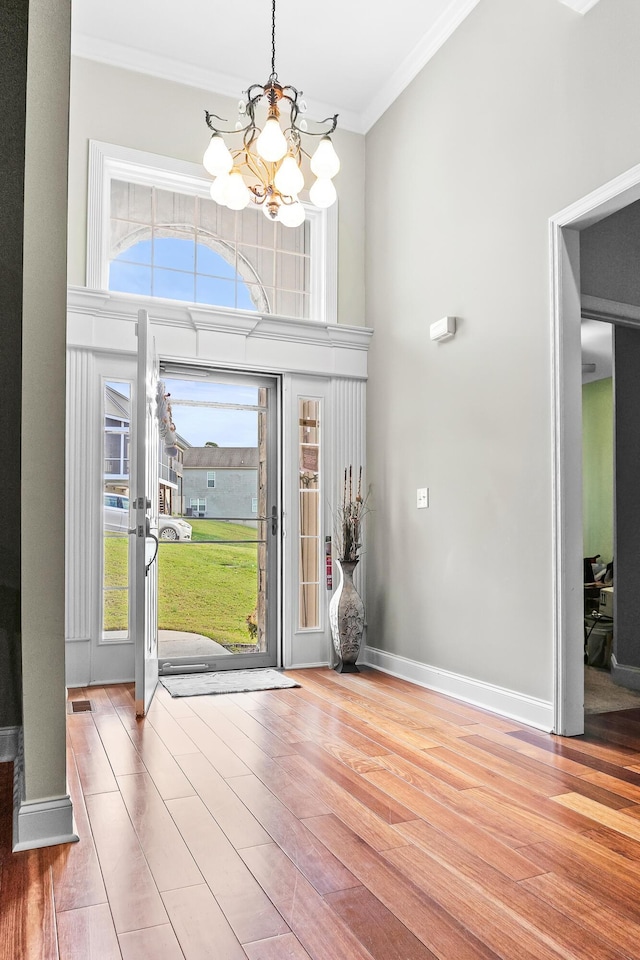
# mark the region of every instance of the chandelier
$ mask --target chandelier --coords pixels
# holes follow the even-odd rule
[[[206,124],[213,133],[203,158],[203,166],[215,178],[210,190],[213,200],[234,210],[242,210],[251,202],[261,207],[268,219],[294,228],[305,220],[305,210],[298,198],[305,184],[302,168],[303,157],[310,157],[310,168],[315,180],[309,189],[309,199],[314,206],[325,209],[336,201],[336,191],[332,179],[340,170],[340,162],[330,138],[337,125],[338,114],[319,122],[317,131],[309,131],[307,121],[303,115],[308,110],[301,92],[294,87],[280,83],[275,68],[275,0],[272,0],[272,43],[271,74],[265,84],[251,84],[238,104],[239,117],[234,130],[225,130],[213,121],[228,122],[205,110]],[[321,138],[312,156],[303,148],[303,136]],[[256,111],[263,100],[267,109],[263,127],[257,126]],[[241,137],[241,144],[229,149],[222,134]],[[281,111],[289,114],[281,119]]]

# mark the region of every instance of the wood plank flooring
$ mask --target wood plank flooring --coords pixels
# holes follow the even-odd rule
[[[148,719],[136,720],[131,684],[72,690],[69,699],[91,700],[92,711],[69,714],[69,780],[80,843],[15,854],[10,853],[12,765],[0,763],[0,960],[386,960],[640,960],[640,708],[587,717],[584,737],[563,740],[370,670],[341,676],[325,668],[290,672],[301,688],[174,700],[159,686]]]

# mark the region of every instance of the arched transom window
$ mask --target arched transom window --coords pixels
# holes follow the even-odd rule
[[[143,295],[300,318],[309,318],[310,259],[308,222],[293,230],[268,221],[260,211],[250,208],[237,212],[218,206],[213,200],[160,189],[150,186],[113,179],[111,183],[111,201],[109,267],[109,289]]]

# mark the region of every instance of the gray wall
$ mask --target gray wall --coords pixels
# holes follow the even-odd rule
[[[615,578],[614,655],[618,665],[613,672],[615,681],[640,690],[640,559],[640,421],[638,398],[638,372],[640,368],[640,331],[616,325],[614,335],[615,375],[614,380],[615,440]]]
[[[85,285],[86,209],[88,141],[92,139],[129,147],[200,164],[210,135],[204,121],[204,108],[235,121],[238,101],[191,87],[74,57],[72,64],[69,224],[69,283],[76,285]],[[333,138],[341,163],[341,170],[335,181],[340,198],[339,205],[338,320],[344,324],[364,324],[364,136],[338,129]]]
[[[257,470],[215,469],[215,488],[207,487],[207,470],[185,468],[183,476],[183,491],[185,508],[190,507],[190,498],[206,498],[206,517],[239,518],[252,518],[252,498],[257,498]]]
[[[580,238],[581,294],[637,305],[640,305],[640,200],[582,231]]]
[[[8,0],[0,6],[0,98],[3,135],[0,141],[2,173],[0,180],[0,301],[2,305],[2,346],[0,350],[0,407],[5,425],[0,471],[4,505],[12,511],[10,530],[0,538],[0,728],[21,723],[19,667],[20,659],[19,624],[20,592],[20,497],[21,459],[20,455],[22,292],[24,153],[26,91],[27,5],[23,0]]]
[[[640,162],[640,125],[633,122],[640,79],[637,38],[640,33],[640,4],[635,0],[602,0],[584,18],[556,0],[483,0],[367,136],[367,217],[366,292],[367,320],[374,328],[368,391],[368,478],[373,487],[368,532],[368,644],[399,655],[548,701],[553,697],[551,532],[552,520],[549,217]],[[446,315],[461,317],[456,338],[440,345],[429,342],[428,324]],[[430,487],[431,508],[416,511],[416,487]]]

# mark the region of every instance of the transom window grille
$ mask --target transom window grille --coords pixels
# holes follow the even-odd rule
[[[260,211],[253,208],[233,212],[208,198],[170,191],[143,184],[111,179],[110,199],[109,289],[137,294],[306,319],[310,314],[310,225],[308,221],[294,229],[268,221]]]

